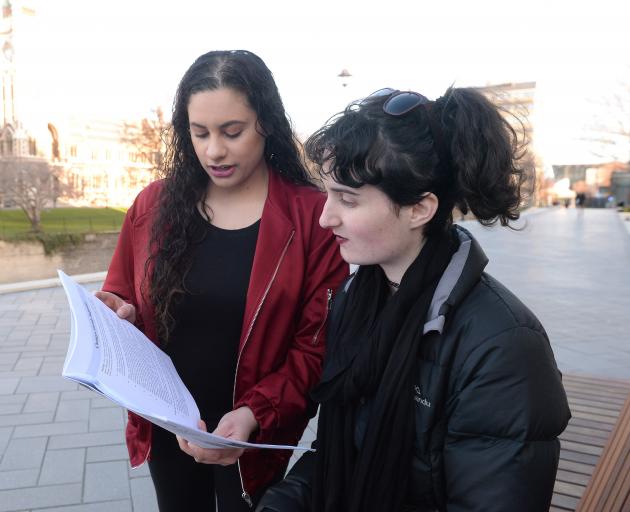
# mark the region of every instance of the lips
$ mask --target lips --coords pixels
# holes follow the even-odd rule
[[[335,238],[338,244],[340,244],[340,245],[348,241],[348,239],[341,236],[337,234],[335,234]]]
[[[236,170],[236,166],[232,165],[228,165],[214,166],[208,166],[209,171],[213,177],[222,178],[228,177],[232,175]]]

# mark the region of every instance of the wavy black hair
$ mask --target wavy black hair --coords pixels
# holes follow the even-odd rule
[[[397,207],[417,204],[427,193],[435,193],[439,203],[436,213],[424,230],[425,237],[452,226],[454,206],[464,213],[471,211],[481,224],[490,225],[499,221],[503,226],[518,218],[526,174],[521,163],[524,156],[524,142],[496,106],[476,90],[468,88],[449,88],[445,94],[426,108],[419,106],[402,115],[392,115],[385,112],[383,105],[391,95],[381,96],[377,95],[352,103],[342,112],[336,115],[305,142],[306,155],[318,166],[320,174],[328,174],[338,183],[355,188],[367,184],[375,186],[384,192]],[[323,166],[327,161],[329,166],[325,172]]]
[[[293,183],[312,186],[301,155],[300,144],[293,131],[271,72],[258,56],[246,50],[232,51],[212,51],[197,58],[181,79],[174,99],[171,124],[167,139],[167,147],[162,172],[165,179],[159,202],[159,208],[151,233],[148,262],[145,266],[145,282],[149,282],[149,298],[154,307],[158,337],[162,343],[167,343],[174,324],[173,309],[177,301],[185,292],[184,279],[191,266],[190,244],[201,236],[194,223],[198,204],[205,196],[211,180],[196,156],[189,131],[188,107],[191,96],[196,93],[224,88],[232,89],[243,94],[256,114],[261,133],[265,136],[264,158],[272,171],[280,174]]]

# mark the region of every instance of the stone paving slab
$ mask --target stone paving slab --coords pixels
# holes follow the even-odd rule
[[[63,505],[77,504],[81,503],[82,488],[81,484],[69,484],[65,485],[60,485],[33,487],[26,489],[19,489],[0,491],[0,512],[17,511],[27,509],[40,509],[44,507]]]
[[[26,291],[17,292],[0,289],[0,511],[107,512],[155,512],[157,508],[153,487],[146,464],[136,469],[130,468],[124,440],[125,412],[107,399],[60,377],[70,333],[70,316],[63,290],[59,287],[42,288],[22,285]],[[581,210],[559,208],[536,210],[525,215],[526,227],[518,233],[501,228],[486,229],[473,222],[463,222],[479,239],[490,259],[488,271],[514,291],[539,317],[547,330],[559,365],[563,371],[605,377],[630,378],[630,224],[611,210]],[[311,421],[301,442],[308,445],[315,437],[315,423]],[[85,284],[90,290],[98,289],[99,282]]]
[[[126,499],[130,497],[130,483],[128,478],[126,469],[128,464],[124,461],[106,462],[88,463],[85,467],[84,493],[83,498],[85,502],[89,502]]]

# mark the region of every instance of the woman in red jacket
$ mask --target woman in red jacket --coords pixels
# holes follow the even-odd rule
[[[162,179],[141,192],[128,212],[102,291],[96,295],[121,316],[136,324],[171,356],[178,372],[196,400],[207,430],[229,438],[276,444],[296,444],[313,411],[307,394],[320,377],[326,319],[332,293],[348,272],[331,234],[317,224],[326,197],[310,183],[272,74],[260,58],[247,51],[208,52],[197,59],[181,79],[174,103],[171,132]],[[248,510],[268,485],[282,476],[291,452],[271,450],[250,451],[201,449],[130,413],[126,432],[131,464],[135,467],[148,460],[161,511],[215,510],[215,494],[220,512]]]

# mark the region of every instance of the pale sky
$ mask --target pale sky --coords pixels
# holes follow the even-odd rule
[[[131,118],[145,115],[159,104],[168,112],[180,77],[197,56],[213,49],[246,49],[259,54],[271,69],[298,134],[308,135],[349,101],[386,86],[416,90],[435,99],[449,86],[532,80],[538,82],[537,114],[544,122],[541,143],[555,164],[582,150],[571,145],[569,133],[590,122],[591,98],[606,95],[617,79],[630,70],[630,39],[627,31],[629,16],[622,12],[622,1],[508,0],[390,1],[296,0],[289,2],[260,1],[112,0],[105,2],[78,0],[35,0],[37,22],[23,43],[32,59],[27,80],[35,98],[31,104],[56,116],[71,114]],[[344,89],[337,74],[345,67],[353,76]]]

